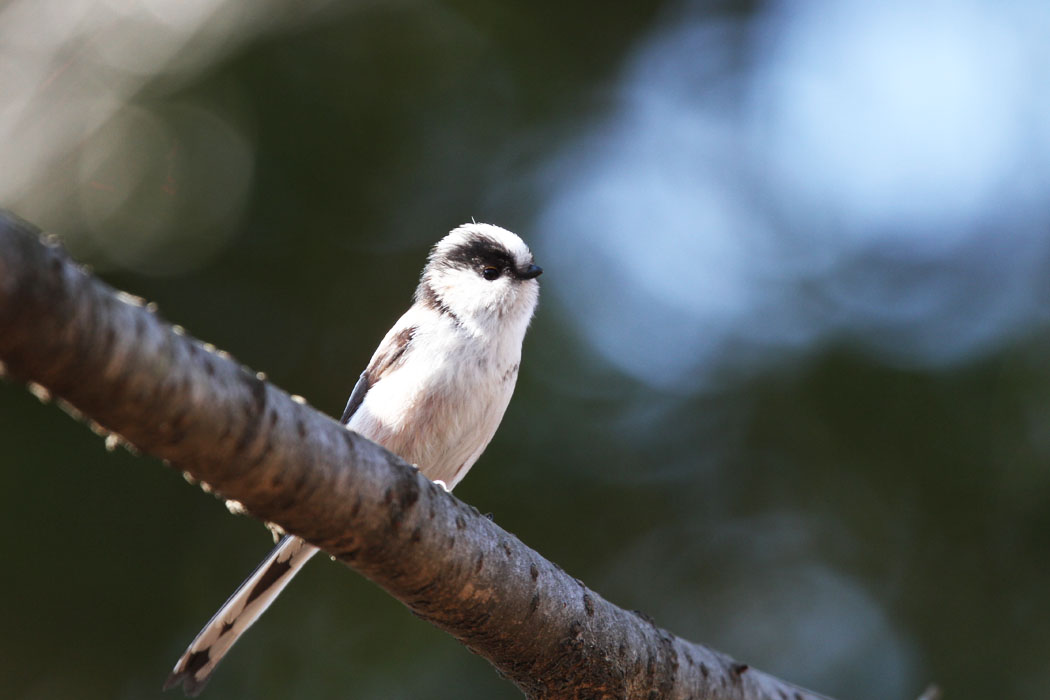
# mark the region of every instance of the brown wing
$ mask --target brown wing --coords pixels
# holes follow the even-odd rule
[[[360,376],[349,398],[340,421],[341,424],[347,424],[353,415],[363,402],[366,395],[372,386],[391,370],[400,365],[413,338],[416,330],[416,326],[407,326],[389,338],[374,355],[368,367]]]

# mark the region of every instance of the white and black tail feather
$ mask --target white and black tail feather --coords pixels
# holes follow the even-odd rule
[[[219,662],[236,641],[268,607],[298,571],[318,550],[297,537],[285,535],[270,554],[240,586],[205,626],[179,659],[164,686],[165,691],[182,683],[184,693],[194,697],[202,691]]]
[[[167,690],[181,684],[186,695],[194,697],[201,693],[218,664],[237,640],[271,604],[297,572],[319,550],[297,537],[285,536],[206,624],[176,663],[163,688]],[[360,405],[373,382],[372,374],[367,369],[360,377],[348,401],[341,422],[346,425]]]

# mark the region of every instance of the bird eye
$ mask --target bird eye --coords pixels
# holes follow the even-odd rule
[[[500,276],[500,271],[497,267],[487,266],[482,271],[482,275],[486,280],[491,281],[498,279]]]

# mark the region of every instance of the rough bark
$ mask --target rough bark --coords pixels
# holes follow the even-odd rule
[[[613,605],[472,508],[431,483],[413,467],[245,369],[228,356],[185,335],[136,298],[115,291],[73,263],[59,246],[28,224],[0,210],[0,360],[10,376],[55,397],[141,451],[156,456],[205,483],[223,497],[237,500],[253,515],[300,536],[376,582],[416,614],[448,632],[487,660],[531,698],[699,698],[799,700],[821,697],[661,629],[648,617]]]

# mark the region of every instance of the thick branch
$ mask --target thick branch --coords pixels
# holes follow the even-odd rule
[[[0,359],[11,376],[37,384],[146,453],[156,455],[245,506],[249,512],[311,542],[376,582],[418,615],[447,631],[495,666],[532,698],[761,698],[801,700],[819,697],[663,630],[645,616],[616,607],[390,453],[354,433],[166,323],[135,298],[116,292],[75,265],[57,245],[42,242],[36,228],[0,211]]]

